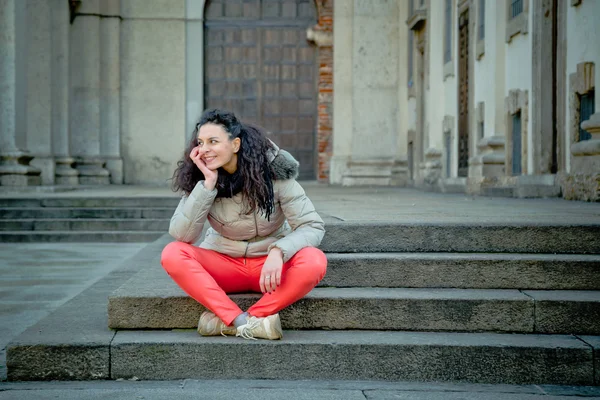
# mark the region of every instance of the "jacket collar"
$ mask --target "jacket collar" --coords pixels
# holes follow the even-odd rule
[[[279,148],[276,144],[271,141],[273,148],[268,154],[268,158],[275,176],[276,180],[296,179],[299,174],[299,162],[288,152]]]

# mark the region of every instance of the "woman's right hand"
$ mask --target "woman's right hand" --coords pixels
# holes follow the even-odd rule
[[[206,166],[205,162],[201,158],[200,148],[198,146],[193,148],[190,154],[190,158],[203,174],[205,178],[204,187],[208,190],[212,191],[216,185],[218,174],[218,170],[211,170]]]

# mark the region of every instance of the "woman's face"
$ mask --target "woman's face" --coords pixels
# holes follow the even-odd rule
[[[232,140],[229,139],[229,135],[221,125],[210,123],[206,123],[200,127],[197,137],[197,143],[201,160],[203,160],[207,167],[211,170],[215,170],[221,167],[230,174],[234,173],[237,169],[237,155],[240,145],[240,139],[236,138]]]

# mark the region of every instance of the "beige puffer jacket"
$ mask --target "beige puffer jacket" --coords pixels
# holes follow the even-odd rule
[[[267,255],[272,246],[280,248],[283,253],[283,261],[286,262],[304,247],[317,247],[323,238],[325,230],[323,221],[315,210],[312,203],[295,179],[298,173],[298,162],[287,152],[276,147],[274,153],[269,155],[276,178],[273,183],[275,202],[275,209],[269,220],[256,211],[249,214],[243,214],[242,193],[229,198],[216,198],[217,190],[208,191],[204,186],[204,182],[200,181],[189,195],[182,198],[171,220],[169,232],[176,240],[193,244],[200,238],[204,223],[208,219],[210,226],[203,241],[199,247],[213,250],[234,257],[245,257],[249,258]]]

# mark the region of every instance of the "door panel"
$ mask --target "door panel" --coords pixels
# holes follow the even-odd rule
[[[316,179],[316,144],[318,76],[316,49],[306,41],[306,28],[317,23],[314,0],[214,0],[207,5],[205,27],[205,108],[224,108],[232,111],[243,120],[263,126],[273,141],[287,150],[300,161],[300,179]]]

